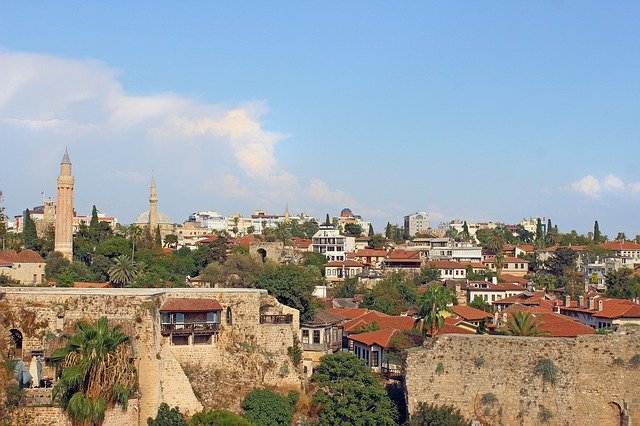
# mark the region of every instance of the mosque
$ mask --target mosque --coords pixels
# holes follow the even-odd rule
[[[133,224],[142,227],[148,226],[152,233],[158,226],[160,229],[160,233],[162,237],[169,234],[175,233],[176,224],[172,222],[166,214],[158,211],[157,207],[158,201],[157,192],[154,174],[152,172],[149,201],[150,205],[150,210],[140,213]]]

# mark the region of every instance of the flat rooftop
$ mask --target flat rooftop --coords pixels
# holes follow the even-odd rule
[[[98,295],[125,296],[153,296],[165,294],[177,294],[181,295],[198,294],[242,293],[250,293],[267,294],[267,290],[261,289],[235,288],[81,288],[59,287],[0,287],[0,293],[9,294],[53,295],[85,295],[94,296]]]

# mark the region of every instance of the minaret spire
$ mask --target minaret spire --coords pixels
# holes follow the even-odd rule
[[[149,229],[151,233],[155,232],[158,225],[157,204],[158,200],[155,180],[155,176],[153,170],[152,171],[149,202],[150,202],[149,217]]]
[[[72,175],[72,166],[66,147],[65,152],[60,165],[60,174],[57,180],[57,203],[55,217],[55,235],[54,250],[62,253],[69,261],[73,260],[73,201],[74,179]]]

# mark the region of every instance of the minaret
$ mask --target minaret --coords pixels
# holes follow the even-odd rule
[[[290,217],[288,209],[288,204],[287,204],[285,209],[284,218],[284,222],[285,224],[289,224],[290,222]]]
[[[63,254],[65,258],[72,261],[73,257],[73,201],[74,179],[71,173],[71,163],[66,148],[61,163],[60,174],[57,180],[57,203],[55,219],[55,243],[54,250]]]
[[[157,202],[158,201],[155,182],[155,178],[153,172],[152,173],[149,202],[150,202],[149,217],[149,231],[151,232],[152,236],[158,225]]]

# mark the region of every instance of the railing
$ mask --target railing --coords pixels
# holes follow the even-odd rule
[[[330,349],[335,351],[341,348],[341,342],[337,341],[332,342],[316,343],[302,343],[303,350],[312,351],[325,351]]]
[[[195,322],[191,322],[189,323],[183,323],[161,324],[161,333],[164,335],[174,334],[175,335],[202,334],[209,334],[217,332],[220,330],[220,323]]]
[[[288,314],[284,315],[260,315],[260,324],[289,324],[293,322],[293,314]]]
[[[400,380],[404,378],[404,374],[400,368],[388,367],[382,367],[381,366],[380,371],[383,377],[387,379],[398,380]]]

